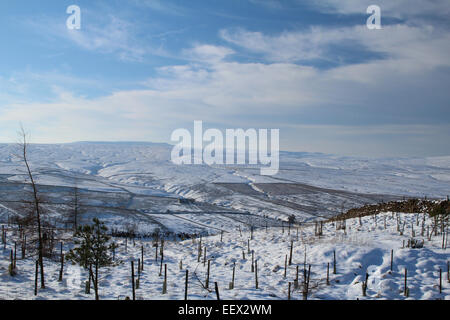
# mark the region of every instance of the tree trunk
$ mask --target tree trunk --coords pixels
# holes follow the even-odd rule
[[[23,142],[23,159],[25,163],[27,169],[28,175],[31,181],[33,192],[34,202],[36,213],[36,217],[38,229],[38,259],[40,267],[41,279],[41,288],[45,288],[44,268],[43,261],[43,245],[41,227],[41,215],[40,211],[39,202],[36,185],[34,181],[32,173],[28,163],[27,156],[26,151],[27,153],[27,145],[25,133],[22,128]]]

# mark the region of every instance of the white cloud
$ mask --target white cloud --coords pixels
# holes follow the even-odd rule
[[[332,28],[316,27],[303,31],[287,31],[274,36],[242,29],[224,30],[219,35],[234,46],[263,55],[268,63],[254,63],[232,62],[228,58],[236,52],[229,47],[200,44],[182,52],[192,62],[181,65],[171,65],[159,68],[159,74],[145,82],[147,89],[118,91],[108,96],[90,99],[76,96],[71,92],[61,91],[55,102],[11,103],[0,110],[0,125],[9,128],[11,123],[23,122],[26,127],[35,128],[34,136],[42,142],[58,142],[78,140],[135,140],[168,141],[172,130],[182,127],[191,127],[193,120],[202,120],[207,124],[231,128],[239,127],[280,128],[283,148],[344,153],[357,153],[365,154],[382,150],[417,153],[433,145],[433,151],[444,149],[449,136],[447,107],[448,95],[450,37],[448,33],[426,24],[414,25],[385,25],[383,30],[369,30],[363,26]],[[383,59],[336,67],[326,70],[295,64],[298,61],[319,58],[333,60],[328,47],[342,42],[359,44],[371,51],[385,54]],[[131,49],[125,46],[131,39],[128,25],[118,23],[109,32],[93,29],[95,37],[88,39],[83,36],[72,40],[89,50],[102,50],[121,53],[129,57],[139,58],[143,51]],[[367,147],[367,140],[357,141],[362,134],[368,136],[376,148]],[[113,42],[118,39],[124,40],[119,44]],[[8,135],[0,129],[0,135]]]
[[[448,65],[450,62],[447,54],[450,50],[450,35],[429,25],[413,26],[399,24],[386,26],[382,30],[369,30],[364,26],[342,27],[338,28],[314,27],[304,31],[297,31],[283,32],[278,35],[265,35],[260,32],[251,32],[243,29],[233,30],[221,30],[220,35],[226,41],[250,51],[262,54],[268,60],[274,62],[292,62],[318,59],[333,60],[333,53],[329,51],[330,46],[343,43],[349,46],[353,44],[359,44],[368,50],[377,53],[385,53],[388,58],[399,60],[408,60],[421,64],[427,64],[432,66],[441,65]]]
[[[206,63],[214,63],[219,62],[223,60],[228,56],[234,54],[233,50],[227,47],[210,45],[204,44],[200,44],[202,45],[197,45],[190,49],[184,50],[184,55],[190,59],[196,61]]]
[[[56,39],[59,41],[69,41],[73,44],[85,50],[103,54],[111,54],[124,61],[142,62],[147,55],[167,56],[168,55],[160,44],[157,46],[153,46],[138,36],[140,31],[138,25],[125,20],[114,14],[110,14],[106,12],[90,12],[89,10],[82,8],[82,21],[80,30],[69,30],[61,20],[50,17],[43,17],[39,19],[28,19],[20,23],[26,23],[29,28],[51,43]],[[156,37],[165,35],[154,35]]]
[[[438,16],[444,16],[450,14],[450,2],[447,0],[395,0],[379,0],[375,1],[371,0],[327,0],[315,1],[309,0],[311,6],[322,11],[331,13],[348,14],[360,14],[364,15],[368,6],[375,4],[381,7],[382,14],[389,17],[406,18],[429,15]]]

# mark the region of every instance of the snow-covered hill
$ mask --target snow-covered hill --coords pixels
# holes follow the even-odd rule
[[[291,299],[303,299],[303,271],[311,266],[308,299],[373,299],[450,299],[450,284],[447,280],[448,249],[442,249],[442,236],[438,234],[429,241],[426,235],[434,220],[426,217],[423,236],[421,233],[423,214],[406,214],[384,213],[376,217],[370,216],[360,219],[351,219],[346,222],[346,232],[337,229],[335,223],[326,223],[323,228],[323,235],[319,237],[314,235],[314,225],[290,229],[286,228],[262,228],[255,231],[253,241],[249,229],[235,230],[224,234],[221,242],[220,235],[202,238],[202,248],[206,247],[206,259],[211,261],[210,288],[205,290],[207,266],[202,255],[199,263],[197,255],[199,239],[180,241],[166,241],[164,247],[164,262],[167,266],[167,294],[162,293],[164,274],[160,275],[161,265],[159,254],[156,261],[152,239],[129,241],[125,244],[125,239],[114,239],[119,245],[115,256],[124,262],[118,266],[101,269],[99,287],[100,299],[124,299],[132,296],[130,261],[141,258],[141,246],[144,245],[144,269],[140,276],[140,285],[136,292],[136,299],[184,299],[185,269],[189,270],[188,299],[215,299],[214,282],[218,282],[221,299],[287,299],[289,285],[291,281]],[[13,246],[12,231],[8,231],[9,242],[4,250],[0,250],[0,299],[94,299],[93,293],[85,295],[84,284],[88,278],[87,271],[77,266],[65,265],[62,283],[57,281],[61,263],[45,259],[46,287],[34,297],[34,259],[17,260],[17,275],[12,277],[8,274],[9,254]],[[406,248],[406,244],[414,233],[417,240],[424,241],[424,247],[419,249]],[[258,270],[258,289],[255,288],[255,274],[252,270],[252,260],[248,245],[254,254]],[[234,263],[236,267],[234,290],[229,290]],[[291,266],[288,261],[285,277],[285,259],[290,256],[291,242],[293,246]],[[366,297],[362,292],[362,285],[367,272],[368,276]],[[404,292],[404,280],[405,268],[407,272],[408,298]],[[439,290],[439,269],[442,269],[442,291]],[[402,236],[397,230],[398,223],[405,226]],[[299,271],[299,287],[293,286],[297,276],[297,266]],[[336,256],[336,275],[333,271],[334,252]],[[65,242],[64,251],[70,248],[71,242]],[[329,284],[327,284],[327,269],[329,263]],[[391,271],[391,250],[394,251]]]
[[[216,213],[226,212],[253,215],[245,221],[266,218],[287,220],[288,216],[295,215],[298,220],[308,221],[323,217],[329,217],[349,208],[379,201],[397,199],[407,196],[445,197],[450,192],[450,157],[402,159],[370,159],[310,153],[281,152],[280,171],[276,176],[260,176],[258,168],[247,166],[222,166],[190,165],[176,166],[170,160],[171,146],[166,144],[142,143],[101,143],[86,142],[80,143],[49,145],[30,145],[29,158],[39,184],[46,185],[40,189],[54,203],[53,211],[64,210],[64,200],[70,203],[71,189],[75,184],[80,190],[87,220],[93,215],[100,215],[117,226],[128,220],[139,225],[144,233],[156,227],[174,231],[194,227],[209,231],[228,230],[236,227],[236,216],[228,217]],[[17,146],[2,144],[0,148],[0,204],[14,211],[14,202],[23,198],[25,175],[23,164],[13,156],[17,151]],[[196,199],[196,204],[180,204],[177,199],[181,197]],[[0,207],[0,214],[4,217],[12,212]]]

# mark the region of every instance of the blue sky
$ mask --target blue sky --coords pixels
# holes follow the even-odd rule
[[[152,0],[64,1],[17,1],[0,1],[0,38],[2,42],[0,53],[0,142],[14,142],[20,123],[30,132],[32,141],[45,143],[83,141],[141,141],[170,142],[171,131],[181,127],[192,129],[194,120],[203,120],[206,127],[224,128],[279,128],[281,149],[379,157],[388,156],[424,156],[449,155],[450,139],[450,3],[446,0],[400,0],[396,1],[334,0],[311,1],[237,0],[167,1]],[[368,30],[366,8],[372,4],[380,5],[382,12],[382,30]],[[81,8],[81,30],[68,30],[66,7],[75,4]]]

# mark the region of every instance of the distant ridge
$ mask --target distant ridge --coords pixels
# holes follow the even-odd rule
[[[117,144],[136,145],[140,145],[159,146],[164,146],[171,147],[171,145],[167,143],[143,142],[145,141],[75,141],[77,142],[65,143],[61,143],[64,144],[113,144]]]

